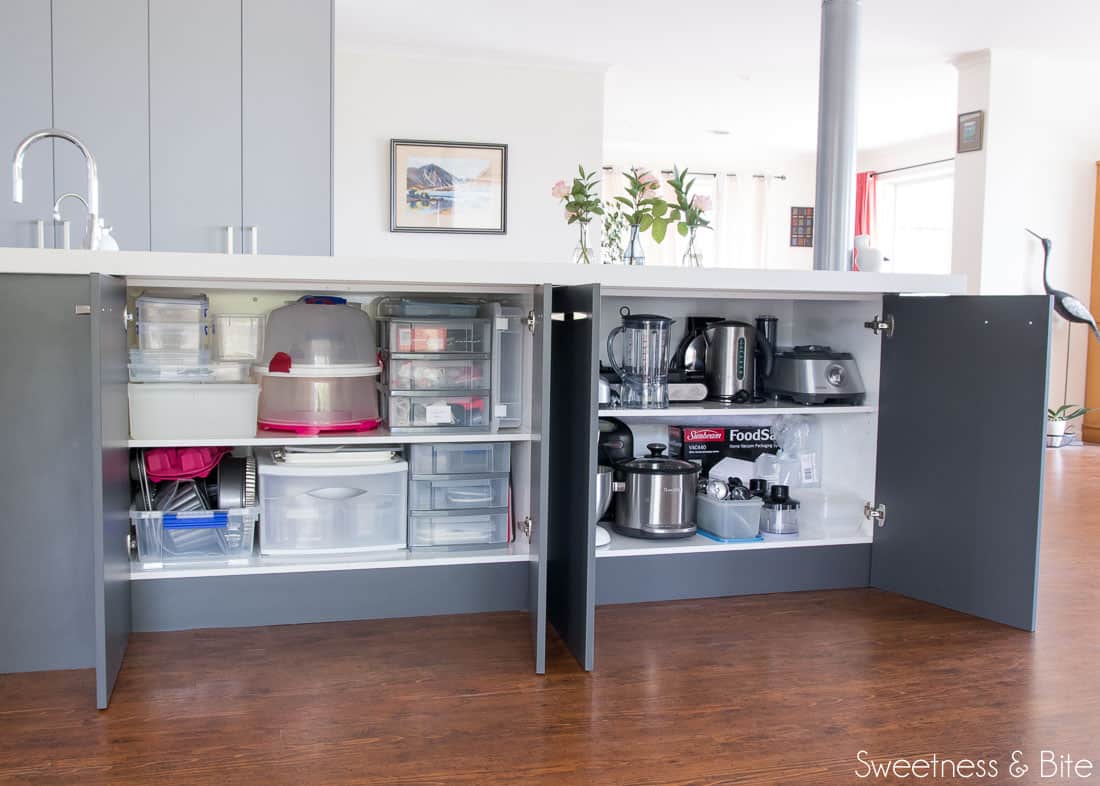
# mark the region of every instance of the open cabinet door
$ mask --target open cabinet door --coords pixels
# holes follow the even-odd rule
[[[549,428],[542,431],[543,440],[549,440],[549,538],[548,609],[550,622],[583,667],[591,671],[594,661],[595,564],[595,493],[597,418],[598,339],[600,290],[598,285],[553,287],[552,306],[550,412]]]
[[[551,324],[551,285],[536,288],[533,309],[535,324],[532,345],[532,404],[531,431],[541,438],[531,446],[532,517],[534,522],[530,537],[531,560],[529,566],[529,583],[528,596],[537,674],[546,672],[547,594],[549,515],[549,437],[551,374],[550,340]]]
[[[1044,464],[1045,422],[1052,303],[1047,296],[884,297],[884,311],[894,322],[893,336],[883,337],[876,491],[876,502],[886,507],[884,525],[875,527],[870,580],[873,586],[1023,629],[1034,630]]]
[[[96,642],[96,671],[97,707],[106,708],[125,652],[131,627],[130,566],[128,545],[130,488],[128,460],[127,345],[124,316],[126,303],[125,283],[118,278],[93,273],[90,280],[92,405],[91,411],[92,433],[90,464],[92,471],[92,508]]]

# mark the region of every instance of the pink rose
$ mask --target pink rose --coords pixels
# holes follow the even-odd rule
[[[563,180],[559,180],[552,186],[552,196],[556,199],[563,199],[569,195],[571,191],[570,186]]]
[[[691,202],[691,207],[701,212],[709,211],[712,207],[712,201],[709,196],[701,194],[692,195]]]
[[[660,181],[652,172],[644,171],[638,177],[639,182],[644,186],[648,187],[649,190],[656,191],[660,189]]]

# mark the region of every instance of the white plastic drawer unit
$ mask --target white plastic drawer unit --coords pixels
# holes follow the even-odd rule
[[[260,553],[267,555],[337,554],[406,548],[407,462],[387,457],[359,463],[343,463],[334,459],[328,464],[322,456],[314,463],[279,462],[273,459],[270,451],[259,452],[258,464],[261,502]]]
[[[255,508],[186,512],[130,511],[130,517],[136,531],[138,558],[143,568],[160,568],[166,563],[243,563],[248,561],[252,554],[257,512]]]
[[[411,445],[409,449],[410,470],[414,478],[425,475],[446,475],[508,473],[510,469],[511,446],[507,443],[472,443],[468,444],[456,443]]]
[[[382,320],[380,333],[381,349],[394,354],[411,353],[441,354],[446,353],[487,353],[491,352],[490,319],[423,318]]]
[[[383,361],[383,383],[395,391],[430,390],[441,391],[471,391],[487,389],[490,384],[490,361],[488,356],[478,357],[456,357],[444,355],[391,355]]]
[[[508,475],[475,477],[458,475],[449,477],[429,479],[413,479],[410,483],[409,510],[420,511],[435,510],[439,511],[484,508],[505,508],[508,503]]]
[[[412,512],[409,516],[410,548],[445,547],[472,547],[505,544],[508,540],[508,518],[506,510],[486,510],[482,511]]]

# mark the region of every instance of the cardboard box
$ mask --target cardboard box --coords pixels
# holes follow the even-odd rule
[[[779,451],[774,439],[771,425],[734,426],[670,426],[668,435],[669,455],[701,464],[701,475],[707,476],[711,468],[719,461],[725,458],[734,458],[753,462],[763,453],[775,454]]]

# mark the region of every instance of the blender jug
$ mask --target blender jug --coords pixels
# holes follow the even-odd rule
[[[607,340],[607,352],[609,363],[619,375],[621,380],[620,396],[622,407],[639,408],[668,408],[668,374],[670,358],[670,342],[672,319],[660,315],[632,314],[626,305],[619,309],[623,324],[610,331]],[[623,336],[622,364],[616,357],[613,346],[615,337],[621,332]]]

